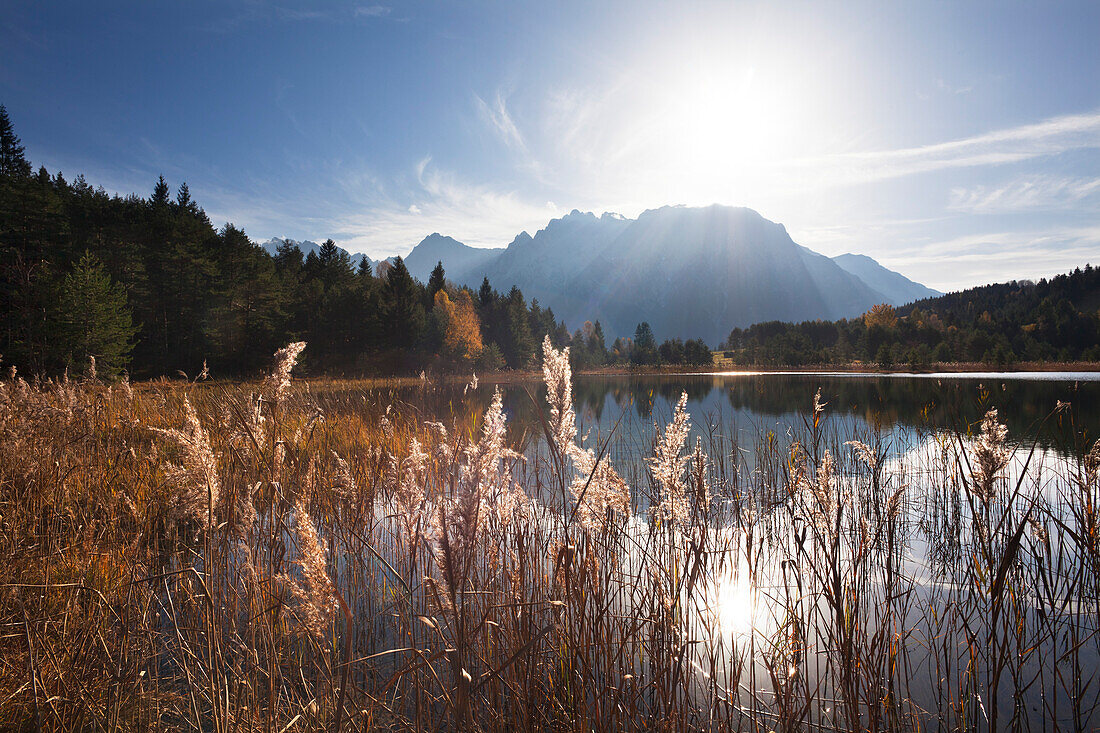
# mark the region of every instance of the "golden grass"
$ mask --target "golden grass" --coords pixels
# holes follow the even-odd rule
[[[763,431],[745,454],[718,435],[683,453],[686,424],[667,432],[651,464],[618,468],[633,493],[607,465],[607,444],[570,449],[569,404],[546,406],[545,439],[522,457],[508,449],[500,411],[482,415],[459,400],[446,415],[426,415],[399,400],[404,383],[373,383],[369,402],[352,382],[285,384],[294,356],[282,353],[272,379],[256,384],[3,382],[0,409],[0,726],[16,729],[277,731],[321,729],[380,730],[865,730],[1092,727],[1097,690],[1099,530],[1096,458],[1012,469],[1001,461],[1006,448],[994,414],[980,436],[930,435],[931,454],[895,453],[881,435],[841,435],[816,404],[785,438]],[[918,545],[928,561],[911,563]]]

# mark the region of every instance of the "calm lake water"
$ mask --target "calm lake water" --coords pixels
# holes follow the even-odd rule
[[[826,599],[824,569],[832,552],[840,587],[860,600],[850,610],[867,645],[881,633],[898,645],[905,664],[885,670],[880,678],[913,703],[916,717],[932,728],[964,710],[985,719],[994,705],[1003,719],[1045,730],[1052,725],[1090,728],[1095,721],[1072,702],[1100,678],[1100,590],[1080,542],[1091,530],[1093,480],[1081,488],[1077,461],[1100,435],[1100,375],[1089,373],[1014,373],[894,375],[819,373],[728,373],[724,374],[577,376],[573,384],[579,431],[591,447],[606,445],[611,462],[632,488],[634,512],[622,531],[638,549],[655,537],[648,510],[654,488],[644,463],[682,392],[687,392],[692,444],[698,439],[712,460],[709,477],[715,508],[702,532],[711,547],[698,591],[681,599],[684,629],[695,640],[685,660],[696,668],[700,700],[716,682],[744,692],[751,705],[778,693],[771,665],[782,658],[806,689],[829,690],[813,703],[819,720],[835,721],[830,695],[836,691],[835,626]],[[486,379],[474,391],[452,383],[340,393],[326,405],[326,393],[315,395],[325,409],[394,410],[402,420],[436,420],[474,430],[497,385]],[[551,517],[560,512],[562,497],[552,491],[540,413],[547,410],[541,382],[500,383],[511,441],[526,455],[521,482]],[[982,551],[1001,552],[1018,525],[1027,532],[1006,583],[1017,624],[1011,659],[1016,676],[991,683],[999,658],[983,647],[992,636],[990,569],[980,559]],[[984,506],[967,496],[966,480],[982,415],[995,407],[1016,451],[1001,475],[999,498]],[[816,525],[811,506],[791,481],[790,447],[797,442],[817,457],[827,448],[838,461],[829,489],[846,508],[834,524]],[[882,457],[881,485],[844,443],[855,438],[875,447]],[[644,581],[649,555],[639,549],[618,559],[625,576]],[[812,403],[818,389],[826,406],[819,430],[812,425]],[[1067,666],[1094,671],[1065,683],[1054,672]],[[806,656],[789,657],[793,629]],[[615,607],[627,618],[636,613],[627,600]],[[835,546],[813,542],[837,530]],[[1070,407],[1053,414],[1060,401]]]
[[[987,409],[996,408],[1013,441],[1029,443],[1036,438],[1042,448],[1069,455],[1081,449],[1073,436],[1090,442],[1100,435],[1100,373],[1056,372],[956,374],[866,374],[825,372],[817,373],[737,373],[654,375],[580,375],[574,377],[574,398],[580,430],[592,442],[611,438],[612,460],[632,462],[650,454],[655,424],[665,425],[681,392],[687,392],[693,443],[696,437],[713,446],[747,445],[769,430],[785,434],[789,428],[803,426],[818,388],[834,433],[855,436],[878,436],[894,441],[907,441],[934,431],[972,432]],[[496,385],[483,379],[476,390],[465,390],[462,384],[428,382],[425,386],[367,391],[361,400],[373,410],[393,403],[401,412],[432,420],[484,411]],[[542,431],[539,411],[546,410],[545,389],[540,381],[500,383],[512,441],[528,447],[538,442]],[[1059,401],[1070,403],[1071,410],[1040,426]]]

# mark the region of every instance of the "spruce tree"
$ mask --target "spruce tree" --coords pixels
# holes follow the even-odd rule
[[[488,277],[486,275],[479,289],[478,296],[479,306],[485,308],[491,305],[494,299],[494,292],[490,284]]]
[[[154,187],[153,193],[150,199],[150,203],[156,208],[166,207],[169,203],[169,187],[163,176],[164,175],[160,175],[157,182]]]
[[[384,299],[386,311],[386,330],[391,345],[402,348],[410,348],[419,343],[425,327],[426,319],[417,284],[411,276],[401,257],[396,257],[392,269],[387,273]]]
[[[518,287],[513,286],[503,303],[504,311],[501,326],[503,330],[501,346],[508,366],[514,369],[525,368],[534,355],[536,343],[531,333],[525,299]]]
[[[0,104],[0,176],[23,177],[30,175],[31,167],[25,156],[25,149],[15,132],[14,127],[4,106]]]
[[[177,192],[177,206],[184,209],[188,209],[191,203],[192,203],[187,183],[183,182],[180,186]]]
[[[333,239],[329,238],[321,245],[318,253],[318,257],[322,265],[327,265],[335,260],[338,254],[338,249]]]
[[[434,304],[436,294],[445,288],[445,271],[440,260],[431,273],[427,285],[426,300],[427,308],[431,308]]]
[[[61,360],[70,366],[82,367],[94,355],[99,375],[116,376],[128,364],[133,344],[132,340],[136,332],[124,288],[113,281],[97,257],[86,251],[73,270],[65,278],[61,287],[58,308],[58,331]]]
[[[594,363],[598,365],[604,365],[607,361],[607,349],[605,341],[605,336],[600,321],[596,320],[592,334],[588,339],[586,346]]]
[[[631,359],[634,364],[645,365],[651,365],[656,363],[658,358],[656,341],[650,325],[646,322],[641,322],[636,329]]]

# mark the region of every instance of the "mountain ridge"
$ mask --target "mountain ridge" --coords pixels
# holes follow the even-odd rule
[[[444,261],[450,264],[444,266],[452,280],[461,273],[463,280],[479,277],[477,271],[483,269],[487,263],[504,252],[506,248],[475,248],[460,242],[451,237],[434,232],[419,242],[403,260],[413,277],[425,282],[438,262]]]
[[[887,296],[887,303],[898,306],[922,299],[943,295],[943,293],[916,282],[895,271],[889,269],[867,255],[847,253],[830,258],[843,269],[858,277],[872,287]]]
[[[602,215],[576,210],[551,220],[532,235],[523,230],[504,248],[475,248],[435,231],[424,238],[403,259],[411,274],[423,282],[441,261],[449,281],[476,289],[486,277],[496,288],[518,287],[527,296],[550,308],[574,330],[587,320],[601,321],[607,334],[630,336],[639,322],[648,321],[657,337],[703,338],[715,344],[732,329],[767,321],[829,320],[857,316],[879,302],[900,305],[939,293],[862,255],[847,254],[832,258],[793,242],[784,225],[767,219],[751,208],[714,205],[703,207],[672,205],[646,210],[633,219],[606,211]]]

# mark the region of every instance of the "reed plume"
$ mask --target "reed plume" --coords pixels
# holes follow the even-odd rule
[[[196,517],[205,528],[210,529],[214,523],[213,510],[219,500],[221,489],[217,463],[207,435],[188,396],[183,399],[185,422],[183,428],[152,428],[156,432],[171,441],[179,450],[182,461],[178,464],[167,462],[165,468],[170,481],[177,489],[177,515]]]
[[[1001,478],[1011,456],[1011,451],[1006,442],[1008,431],[1006,426],[998,422],[998,414],[996,409],[989,409],[982,419],[979,437],[972,444],[971,448],[974,459],[972,474],[972,489],[981,500],[987,503],[996,496],[996,482]]]
[[[672,421],[666,426],[656,443],[653,457],[646,459],[653,477],[661,490],[656,514],[665,522],[675,526],[682,526],[687,522],[691,510],[684,479],[685,467],[690,457],[683,454],[683,448],[690,430],[690,419],[686,409],[687,401],[687,393],[683,391],[674,409]]]
[[[327,554],[322,546],[312,519],[308,510],[306,492],[300,492],[294,507],[294,526],[299,555],[295,562],[301,573],[304,586],[287,574],[279,576],[297,602],[296,611],[302,630],[318,641],[322,640],[331,625],[335,610],[337,598],[333,584],[327,572]]]
[[[574,474],[568,486],[574,503],[576,517],[582,527],[592,530],[603,528],[606,520],[615,514],[629,515],[631,507],[630,488],[606,459],[601,460],[592,449],[586,448],[577,443],[576,415],[572,400],[572,379],[568,347],[557,351],[546,335],[543,344],[543,372],[550,412],[549,431],[564,472],[566,460],[571,462]]]

